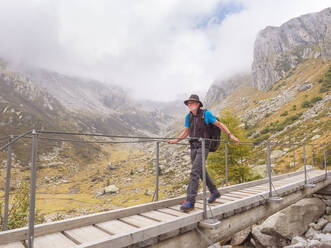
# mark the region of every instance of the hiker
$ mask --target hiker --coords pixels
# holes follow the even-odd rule
[[[184,104],[188,106],[190,113],[186,115],[185,122],[185,129],[179,136],[177,139],[173,139],[168,141],[169,144],[174,144],[187,137],[188,135],[192,138],[206,138],[208,130],[207,125],[212,124],[224,131],[232,140],[239,144],[239,140],[233,135],[225,125],[217,120],[210,111],[200,109],[204,106],[197,95],[192,94],[189,99],[184,101]],[[194,209],[195,200],[197,195],[199,182],[199,178],[202,178],[202,154],[201,141],[198,139],[191,139],[190,141],[191,157],[192,167],[190,175],[190,179],[187,191],[187,197],[180,209],[185,212],[188,212]],[[206,184],[210,192],[210,196],[207,203],[212,203],[221,196],[215,185],[206,171]],[[211,141],[206,140],[205,157],[207,158],[209,151],[209,142]]]

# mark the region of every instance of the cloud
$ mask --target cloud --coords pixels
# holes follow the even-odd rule
[[[172,100],[179,94],[185,93],[187,95],[195,91],[207,90],[214,80],[228,77],[235,73],[249,71],[251,67],[254,41],[258,31],[269,25],[278,26],[292,18],[306,13],[319,11],[330,5],[331,0],[268,0],[264,1],[254,0],[165,0],[151,1],[147,0],[135,1],[128,0],[116,1],[101,0],[97,1],[87,0],[32,0],[28,1],[18,0],[0,0],[0,57],[10,58],[16,61],[44,67],[64,73],[89,77],[119,85],[130,90],[136,97],[163,100]]]

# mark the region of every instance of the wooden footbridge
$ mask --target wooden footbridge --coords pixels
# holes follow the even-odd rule
[[[270,169],[268,178],[220,188],[221,196],[214,204],[206,205],[206,196],[205,192],[198,195],[194,210],[189,213],[184,213],[179,210],[181,204],[186,196],[154,202],[127,208],[114,210],[40,225],[32,225],[33,231],[31,236],[31,225],[28,227],[0,232],[0,248],[23,248],[27,246],[38,248],[83,248],[93,247],[97,248],[138,247],[150,246],[155,247],[206,247],[217,241],[222,240],[268,216],[293,203],[326,187],[331,184],[331,176],[325,166],[325,170],[307,169],[305,161],[304,170],[278,176],[271,177]],[[189,236],[192,241],[197,236],[199,241],[189,245],[181,238]],[[270,151],[268,146],[268,156],[270,156]]]
[[[182,234],[196,228],[203,219],[203,207],[202,194],[200,194],[194,211],[187,213],[179,212],[179,206],[185,198],[181,197],[136,206],[123,209],[116,210],[45,224],[35,225],[35,231],[34,248],[40,248],[105,247],[125,247],[136,244],[136,248],[155,244]],[[269,205],[278,205],[279,203],[268,201],[269,197],[269,186],[267,178],[266,179],[250,182],[227,187],[219,189],[222,195],[214,204],[211,204],[207,211],[208,217],[212,217],[220,220],[225,219],[231,216],[257,207],[262,204]],[[306,188],[303,172],[298,172],[275,177],[272,178],[275,191],[280,198],[297,192],[301,192],[301,196],[298,200],[305,196],[305,192],[311,194],[328,185],[331,184],[331,179],[330,175],[326,178],[325,172],[320,170],[309,170],[307,173],[309,177],[309,184]],[[21,228],[0,233],[0,248],[23,248],[28,236],[28,228]]]

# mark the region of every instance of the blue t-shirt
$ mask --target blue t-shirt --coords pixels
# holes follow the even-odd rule
[[[208,110],[206,110],[205,113],[204,119],[206,124],[209,125],[207,124],[213,123],[217,120],[215,116]],[[185,125],[183,126],[188,127],[189,127],[189,114],[187,114],[185,118]]]

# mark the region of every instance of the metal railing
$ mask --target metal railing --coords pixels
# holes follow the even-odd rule
[[[174,138],[164,137],[155,137],[133,136],[115,135],[67,132],[43,131],[30,130],[18,136],[2,137],[3,140],[7,139],[8,143],[0,147],[0,152],[7,149],[6,180],[3,229],[5,232],[8,228],[8,217],[9,199],[10,183],[12,156],[12,145],[20,139],[23,138],[32,138],[32,152],[31,159],[30,182],[30,203],[28,225],[28,247],[33,248],[34,240],[35,211],[37,166],[38,140],[62,141],[71,142],[91,143],[100,144],[116,144],[139,143],[155,142],[155,173],[156,177],[155,182],[155,192],[152,200],[158,201],[159,199],[160,156],[160,143]],[[296,170],[295,146],[302,145],[303,153],[304,181],[306,186],[313,186],[308,184],[308,179],[306,153],[305,149],[306,144],[302,143],[288,143],[284,144],[271,142],[265,142],[267,150],[267,161],[266,166],[269,185],[269,201],[280,200],[282,199],[277,197],[277,193],[275,189],[273,191],[271,160],[271,149],[273,145],[285,145],[293,148],[293,159],[294,169]],[[207,214],[206,169],[206,146],[205,148],[206,141],[215,141],[217,140],[202,138],[185,138],[184,141],[195,140],[201,141],[202,155],[202,169],[203,191],[203,213],[204,219],[207,219]],[[49,135],[60,135],[81,136],[100,137],[116,139],[132,139],[129,141],[91,141],[72,139],[41,137],[40,134]],[[229,183],[228,162],[228,145],[233,142],[220,140],[220,144],[224,144],[225,160],[225,184],[227,187]],[[323,144],[323,151],[325,175],[325,180],[327,176],[326,149],[325,144]],[[313,154],[313,145],[309,144],[311,148],[311,159],[312,165],[314,165]],[[255,142],[247,141],[241,141],[242,144],[252,144]],[[189,145],[186,143],[178,143],[181,145]]]

